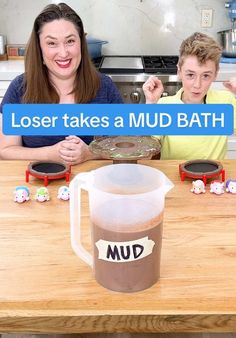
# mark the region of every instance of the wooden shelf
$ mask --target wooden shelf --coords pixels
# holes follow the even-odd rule
[[[3,54],[5,55],[0,55],[0,61],[7,61],[8,59],[8,58],[7,54]]]
[[[24,56],[8,56],[8,60],[23,60],[24,58]]]

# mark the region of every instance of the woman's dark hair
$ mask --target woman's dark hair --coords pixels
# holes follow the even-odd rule
[[[69,21],[74,24],[79,34],[81,42],[81,61],[77,71],[77,75],[75,79],[74,87],[72,93],[74,93],[76,103],[84,103],[88,102],[94,98],[100,85],[100,77],[93,64],[88,53],[87,44],[82,21],[75,11],[66,4],[64,3],[59,3],[58,5],[54,4],[46,6],[40,14],[36,17],[31,35],[27,46],[25,58],[25,82],[24,80],[25,92],[23,98],[23,103],[59,103],[59,96],[54,86],[50,81],[47,68],[44,64],[40,46],[39,35],[44,24],[57,20],[63,19]]]

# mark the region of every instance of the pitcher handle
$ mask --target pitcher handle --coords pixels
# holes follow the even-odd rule
[[[168,193],[167,192],[171,190],[174,186],[173,182],[166,176],[165,175],[164,181],[163,192],[164,190],[164,195]]]
[[[84,248],[81,242],[81,189],[88,190],[86,182],[88,181],[88,177],[92,174],[90,173],[80,173],[72,180],[69,187],[70,189],[70,224],[71,244],[73,249],[77,256],[78,256],[86,263],[92,267],[93,263],[92,255]]]

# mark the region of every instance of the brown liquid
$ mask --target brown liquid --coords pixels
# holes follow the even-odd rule
[[[106,226],[102,227],[96,224],[92,223],[94,250],[94,267],[95,277],[98,283],[107,288],[115,291],[126,292],[133,292],[143,290],[151,286],[156,283],[160,276],[160,262],[162,233],[162,214],[139,226],[141,231],[137,231],[137,227],[133,232],[125,231],[112,231],[105,229]],[[119,247],[116,253],[116,260],[120,258],[122,262],[115,262],[107,261],[98,258],[98,249],[95,244],[97,241],[101,240],[116,242],[124,242],[131,241],[146,237],[148,235],[148,239],[154,241],[155,245],[153,246],[152,253],[143,258],[127,262],[121,259],[123,254],[127,259],[127,245],[124,243],[124,251],[121,251]],[[134,248],[131,247],[129,249],[131,253]]]

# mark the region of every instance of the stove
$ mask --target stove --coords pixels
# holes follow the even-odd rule
[[[152,73],[171,74],[176,74],[177,70],[178,56],[143,56],[144,71],[147,73]]]
[[[142,89],[143,83],[147,80],[150,75],[155,75],[162,80],[164,88],[163,96],[174,95],[181,86],[181,84],[178,80],[177,75],[177,70],[178,56],[173,55],[155,56],[146,55],[144,56],[104,56],[94,59],[93,61],[97,69],[102,73],[109,75],[118,88],[122,96],[125,103],[145,103],[145,98]]]
[[[178,56],[170,56],[165,56],[106,56],[100,57],[93,59],[93,63],[94,63],[96,67],[100,72],[112,74],[123,73],[135,74],[140,73],[168,74],[176,74],[177,70]]]

